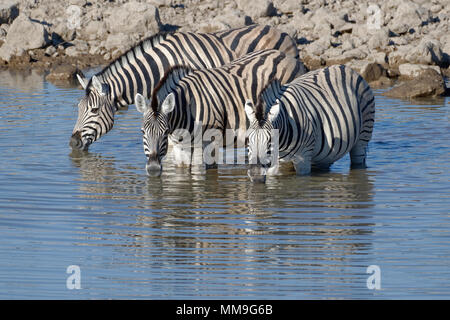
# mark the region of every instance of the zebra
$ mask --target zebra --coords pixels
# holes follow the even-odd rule
[[[137,92],[148,98],[156,85],[171,66],[180,65],[186,65],[194,69],[210,68],[220,66],[230,62],[250,52],[265,49],[279,49],[296,58],[299,56],[296,44],[288,35],[269,26],[252,25],[245,27],[214,33],[194,33],[190,32],[158,33],[144,40],[123,54],[98,73],[88,80],[81,75],[77,75],[78,80],[85,91],[85,95],[78,104],[78,117],[69,144],[72,149],[87,150],[90,145],[112,129],[116,112],[120,109],[134,103],[134,98]]]
[[[248,174],[252,181],[264,182],[266,175],[273,175],[278,173],[278,161],[291,161],[298,175],[309,175],[312,166],[325,169],[350,151],[351,167],[366,167],[366,156],[368,144],[371,138],[374,124],[375,106],[372,90],[362,77],[350,68],[343,65],[337,65],[313,71],[299,77],[287,85],[283,85],[275,79],[260,93],[256,107],[250,99],[245,102],[244,109],[250,124],[248,131],[248,159],[250,164]]]
[[[186,164],[190,165],[193,161],[194,153],[191,158],[183,151],[179,143],[181,139],[175,130],[184,129],[189,132],[192,142],[196,136],[195,124],[201,122],[202,135],[209,129],[217,130],[223,137],[226,129],[237,129],[246,130],[248,123],[242,105],[249,98],[255,99],[259,93],[271,79],[278,78],[281,83],[286,83],[293,80],[297,76],[306,73],[304,65],[297,59],[287,56],[282,52],[273,49],[254,52],[221,67],[197,70],[184,66],[177,66],[168,71],[154,90],[150,105],[145,104],[145,99],[141,94],[136,95],[136,109],[143,114],[143,136],[144,152],[147,158],[146,170],[149,175],[160,176],[162,169],[161,161],[167,154],[169,137],[173,144],[174,152],[184,159]]]

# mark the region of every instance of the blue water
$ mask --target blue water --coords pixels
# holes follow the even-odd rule
[[[252,185],[248,180],[244,166],[228,166],[208,171],[207,175],[192,175],[187,170],[174,168],[169,161],[161,178],[146,178],[140,129],[140,114],[132,107],[118,114],[114,130],[94,144],[87,155],[71,154],[68,143],[77,114],[77,103],[84,92],[76,88],[55,86],[33,71],[27,74],[2,71],[0,75],[0,299],[107,299],[111,298],[152,299],[335,299],[450,298],[450,153],[449,132],[450,102],[448,98],[410,102],[385,98],[376,90],[376,122],[366,170],[349,170],[349,157],[334,164],[329,172],[314,173],[307,177],[296,177],[290,173],[269,179],[265,185]],[[380,289],[368,289],[366,282],[370,274],[365,272],[370,264],[380,267]],[[70,275],[66,271],[69,265],[80,266],[80,289],[68,289],[66,282]]]

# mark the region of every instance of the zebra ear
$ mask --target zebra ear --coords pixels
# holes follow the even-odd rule
[[[268,121],[273,122],[275,121],[279,114],[280,108],[280,102],[277,98],[276,103],[276,104],[271,107],[269,112],[268,115]]]
[[[254,121],[256,121],[256,118],[254,109],[254,105],[252,101],[250,100],[246,100],[245,105],[245,112],[248,119],[251,125]]]
[[[161,112],[167,115],[169,113],[173,111],[175,106],[175,97],[173,93],[170,93],[165,99],[162,104],[161,108]]]
[[[83,89],[86,89],[87,85],[87,80],[84,76],[77,73],[76,75],[79,82]]]
[[[106,95],[107,91],[107,85],[100,82],[100,80],[94,75],[92,78],[92,83],[96,91],[101,95]]]
[[[144,113],[148,111],[148,109],[144,96],[138,93],[135,97],[135,104],[136,108],[139,112],[144,114]]]

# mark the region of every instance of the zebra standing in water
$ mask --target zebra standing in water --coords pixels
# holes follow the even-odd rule
[[[245,104],[245,111],[250,124],[248,135],[249,159],[250,167],[248,174],[252,181],[264,181],[266,174],[276,174],[278,169],[278,158],[282,161],[292,161],[298,175],[310,174],[312,165],[322,168],[326,168],[349,152],[351,160],[352,167],[365,167],[367,146],[372,134],[374,122],[375,106],[373,93],[366,81],[349,67],[340,65],[317,70],[306,74],[283,86],[276,80],[271,83],[261,92],[256,108],[250,99]],[[278,142],[274,136],[278,132]],[[264,109],[270,106],[269,110]]]
[[[85,95],[79,103],[78,108],[78,118],[73,130],[70,145],[74,149],[87,150],[91,144],[113,128],[115,112],[123,107],[133,104],[135,95],[139,93],[148,98],[156,85],[171,66],[180,65],[185,65],[195,69],[211,68],[223,65],[232,61],[249,52],[265,49],[277,49],[282,50],[287,54],[298,58],[298,51],[295,43],[288,35],[268,26],[254,25],[211,34],[183,32],[157,34],[143,41],[118,58],[100,72],[93,76],[89,81],[78,75],[78,79],[85,91]]]
[[[143,137],[144,149],[147,159],[146,170],[151,175],[160,175],[162,168],[161,161],[167,152],[169,135],[174,145],[174,152],[180,154],[190,165],[194,160],[189,151],[184,150],[178,145],[181,139],[174,130],[183,129],[188,130],[193,143],[196,136],[195,123],[202,123],[202,135],[209,129],[215,129],[222,138],[227,128],[245,130],[247,126],[247,121],[242,105],[247,99],[256,99],[258,94],[273,78],[277,78],[283,83],[291,81],[297,76],[305,73],[305,68],[299,60],[288,56],[277,50],[264,50],[251,53],[227,65],[215,68],[196,70],[181,66],[175,68],[169,71],[154,90],[150,106],[146,105],[144,97],[138,94],[136,98],[136,108],[144,114],[143,127]]]

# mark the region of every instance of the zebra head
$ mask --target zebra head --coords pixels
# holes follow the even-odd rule
[[[87,151],[90,145],[110,130],[113,126],[115,108],[108,97],[109,87],[107,84],[103,83],[94,75],[89,83],[88,83],[86,79],[77,75],[79,81],[86,92],[85,96],[81,100],[78,105],[78,116],[77,121],[73,130],[69,145],[70,145],[72,149]]]
[[[146,169],[149,176],[160,176],[162,169],[161,163],[167,152],[168,147],[169,123],[169,114],[174,110],[175,104],[175,97],[173,93],[169,93],[159,108],[155,97],[152,101],[151,106],[147,105],[143,96],[139,94],[136,95],[135,100],[136,107],[139,112],[143,113],[143,126],[142,128],[144,152],[147,158]]]
[[[247,100],[245,104],[245,112],[250,124],[248,131],[248,155],[250,166],[247,174],[252,182],[265,182],[265,179],[268,169],[274,165],[274,159],[273,155],[274,149],[278,147],[278,141],[273,144],[275,130],[273,124],[279,114],[280,108],[279,100],[276,100],[276,104],[271,107],[269,112],[265,116],[264,113],[262,103],[260,103],[255,107],[251,100]]]

